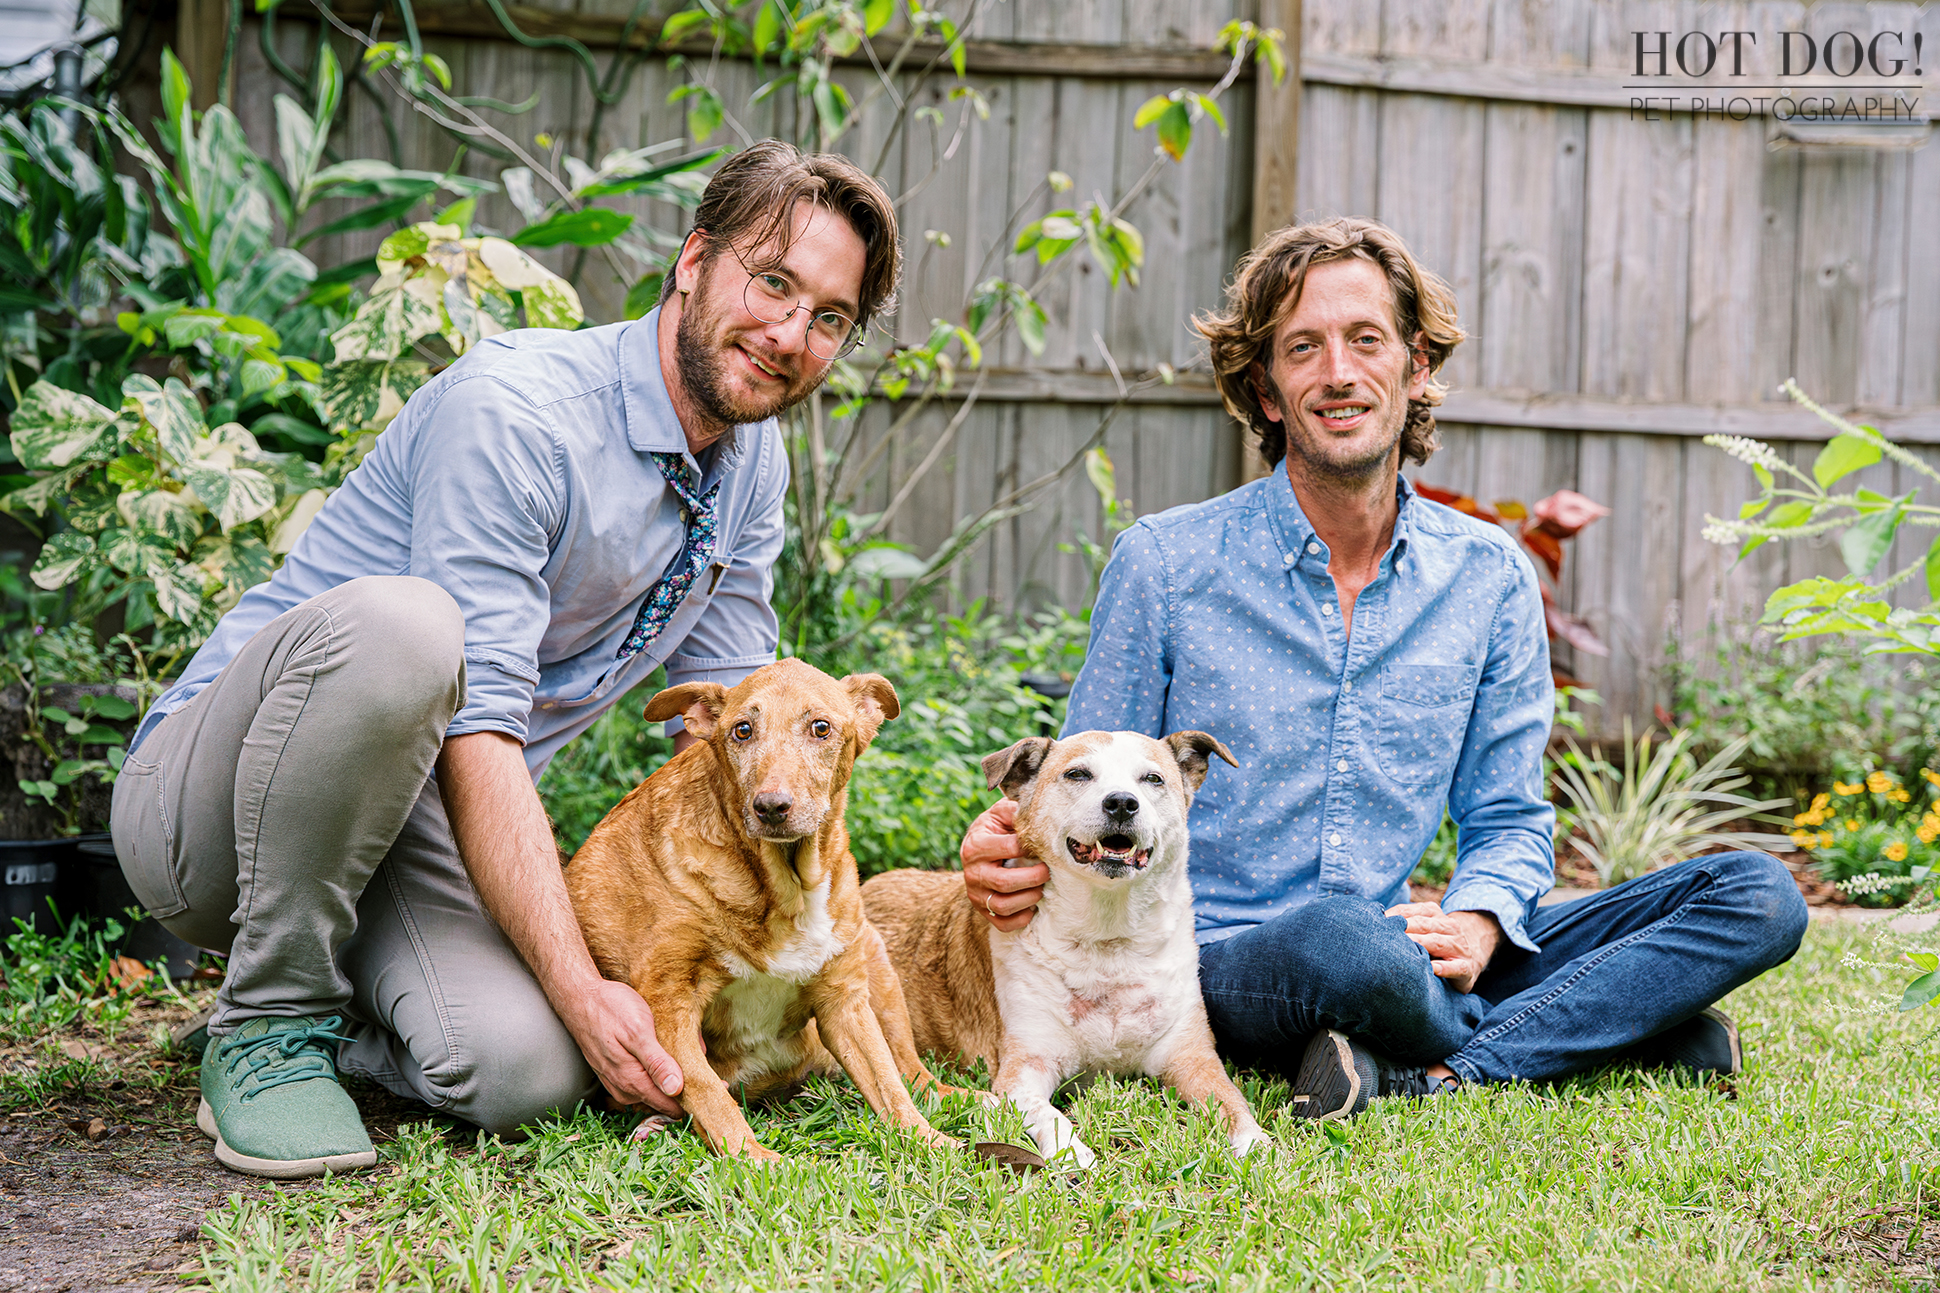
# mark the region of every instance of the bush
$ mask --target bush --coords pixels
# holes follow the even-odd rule
[[[1708,754],[1739,738],[1748,742],[1743,764],[1759,797],[1791,796],[1803,802],[1832,779],[1857,779],[1872,771],[1893,771],[1907,778],[1940,755],[1940,678],[1931,664],[1904,656],[1867,658],[1859,641],[1777,642],[1769,632],[1756,631],[1739,635],[1717,646],[1714,670],[1701,677],[1693,660],[1673,660],[1674,704],[1679,720],[1693,732],[1693,745]]]
[[[1940,857],[1940,773],[1924,766],[1912,789],[1893,774],[1877,770],[1854,782],[1833,781],[1830,790],[1814,796],[1806,810],[1794,816],[1791,838],[1798,847],[1811,854],[1814,867],[1823,877],[1855,894],[1863,905],[1884,906],[1903,900],[1916,877],[1932,873]]]

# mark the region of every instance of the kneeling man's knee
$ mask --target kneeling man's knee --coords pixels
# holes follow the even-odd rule
[[[1285,916],[1288,971],[1308,983],[1320,1008],[1331,1013],[1405,1014],[1420,1006],[1426,985],[1422,951],[1378,903],[1366,899],[1339,896],[1316,899]]]
[[[518,1138],[521,1128],[554,1114],[568,1115],[597,1089],[597,1080],[566,1029],[547,1013],[550,1027],[504,1028],[491,1035],[467,1039],[474,1058],[450,1089],[446,1111],[505,1138]]]
[[[1798,949],[1809,921],[1808,908],[1793,876],[1780,860],[1765,853],[1748,851],[1728,855],[1720,861],[1724,874],[1719,878],[1728,885],[1736,903],[1757,926],[1773,956],[1772,965],[1788,959]]]

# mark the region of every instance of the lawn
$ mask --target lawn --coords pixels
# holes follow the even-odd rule
[[[220,1289],[485,1288],[1347,1288],[1550,1289],[1935,1288],[1940,1245],[1939,1012],[1881,1009],[1908,974],[1882,966],[1866,932],[1844,922],[1814,922],[1801,954],[1726,1002],[1745,1031],[1748,1072],[1713,1086],[1631,1071],[1610,1071],[1555,1088],[1501,1088],[1423,1103],[1383,1103],[1345,1127],[1319,1128],[1287,1118],[1284,1084],[1248,1078],[1244,1084],[1277,1146],[1236,1163],[1209,1117],[1184,1110],[1152,1083],[1102,1080],[1068,1106],[1102,1164],[1087,1176],[1014,1176],[962,1153],[933,1152],[883,1128],[845,1083],[821,1084],[782,1108],[755,1114],[755,1130],[790,1161],[765,1169],[714,1159],[684,1130],[631,1144],[630,1119],[584,1114],[512,1146],[435,1121],[403,1122],[372,1175],[240,1192],[205,1217],[200,1248],[178,1277]],[[5,1087],[14,1114],[64,1099],[72,1112],[111,1071],[72,1064],[34,1080],[32,1059],[15,1059]],[[1024,1140],[1016,1118],[955,1103],[930,1112],[966,1139]],[[163,1103],[190,1109],[193,1071],[183,1061],[156,1061]]]

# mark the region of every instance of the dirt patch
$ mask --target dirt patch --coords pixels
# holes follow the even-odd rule
[[[215,1161],[210,1143],[193,1125],[199,1092],[195,1057],[162,1048],[169,1028],[191,1015],[188,1006],[144,1000],[131,1022],[112,1039],[79,1027],[52,1038],[0,1048],[0,1069],[16,1081],[35,1080],[55,1089],[40,1103],[0,1116],[0,1293],[80,1293],[95,1289],[180,1288],[180,1275],[201,1269],[202,1218],[236,1194],[261,1198],[315,1187],[306,1182],[270,1182],[230,1172]],[[400,1124],[439,1117],[426,1107],[361,1083],[347,1085],[377,1143],[393,1139]]]

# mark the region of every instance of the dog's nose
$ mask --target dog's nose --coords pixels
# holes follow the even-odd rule
[[[777,825],[784,821],[792,807],[792,796],[783,792],[761,792],[754,797],[753,806],[758,817],[767,825]]]
[[[1136,815],[1140,801],[1135,795],[1121,791],[1114,791],[1105,795],[1102,802],[1104,811],[1108,818],[1118,822],[1127,821]]]

